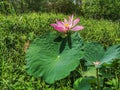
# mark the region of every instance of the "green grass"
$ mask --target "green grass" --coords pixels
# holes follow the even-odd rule
[[[44,33],[54,31],[52,27],[50,27],[50,23],[54,23],[56,18],[57,19],[63,20],[64,17],[68,17],[66,15],[60,14],[56,14],[48,13],[50,14],[42,13],[38,13],[40,14],[34,13],[30,13],[28,14],[24,14],[17,16],[6,16],[0,15],[0,89],[3,90],[54,90],[54,88],[56,88],[56,89],[55,90],[61,90],[57,88],[60,88],[60,83],[59,81],[52,85],[49,85],[44,82],[41,78],[35,78],[27,74],[25,68],[26,63],[25,60],[25,53],[23,49],[25,42],[28,40],[32,41],[34,38],[44,34]],[[114,22],[106,20],[96,20],[84,18],[84,17],[77,16],[75,17],[79,17],[81,20],[79,24],[84,26],[86,28],[82,31],[80,31],[81,36],[83,37],[85,41],[96,41],[100,43],[102,43],[107,46],[110,45],[120,43],[120,23],[118,22]],[[67,78],[61,81],[62,82],[65,89],[66,90],[71,90],[72,86],[71,86],[73,81],[68,77],[65,77]]]

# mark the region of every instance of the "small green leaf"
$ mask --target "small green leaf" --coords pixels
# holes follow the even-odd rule
[[[84,77],[86,78],[81,78],[77,79],[74,83],[74,89],[77,90],[90,90],[91,86],[91,83],[93,83],[93,81],[96,81],[95,78],[91,77]]]
[[[104,87],[103,90],[114,90],[108,87]]]
[[[83,74],[81,75],[86,76],[91,76],[96,77],[96,68],[94,67],[88,67],[87,71],[83,71]]]

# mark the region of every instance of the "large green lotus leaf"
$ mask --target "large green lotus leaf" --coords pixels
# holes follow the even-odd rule
[[[109,47],[108,47],[106,52],[101,60],[101,64],[109,62],[114,59],[120,59],[120,45],[114,45]]]
[[[85,55],[84,54],[85,61],[86,59],[88,63],[91,64],[94,62],[99,61],[102,59],[105,53],[105,51],[102,45],[101,45],[97,43],[86,43],[84,47]]]
[[[109,47],[105,50],[103,46],[99,44],[95,43],[88,43],[86,44],[85,44],[84,48],[85,52],[84,59],[88,61],[90,63],[88,64],[93,64],[93,62],[100,62],[99,66],[103,64],[104,63],[109,63],[113,60],[116,59],[120,59],[120,45],[114,45]]]
[[[71,71],[73,71],[79,64],[80,60],[83,56],[83,53],[81,49],[82,45],[82,41],[78,33],[76,33],[72,34],[71,39],[72,44],[72,48],[70,49],[66,42],[65,50],[60,53],[59,54],[59,49],[61,45],[61,42],[54,42],[54,39],[57,37],[56,34],[52,33],[53,34],[48,34],[40,37],[34,40],[31,44],[28,50],[27,51],[26,57],[27,65],[27,72],[31,75],[35,76],[36,77],[42,77],[46,82],[51,84],[58,80],[62,79],[69,75]]]

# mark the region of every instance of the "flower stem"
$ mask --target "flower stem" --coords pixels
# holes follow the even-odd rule
[[[99,76],[98,72],[99,74],[99,70],[100,69],[96,68],[96,72],[97,80],[97,85],[98,85],[97,89],[100,90],[100,85]]]
[[[83,75],[83,70],[81,62],[80,63],[80,67],[81,75]]]

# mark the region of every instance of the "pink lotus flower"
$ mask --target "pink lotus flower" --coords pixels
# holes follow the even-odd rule
[[[78,17],[77,19],[73,20],[73,15],[72,16],[69,16],[69,20],[66,19],[64,19],[64,22],[56,20],[56,23],[50,24],[51,26],[54,27],[55,30],[59,31],[59,32],[62,32],[62,33],[67,33],[68,31],[79,31],[79,30],[83,30],[84,28],[83,26],[79,26],[79,25],[77,25],[80,20]],[[77,25],[77,26],[76,26]]]

